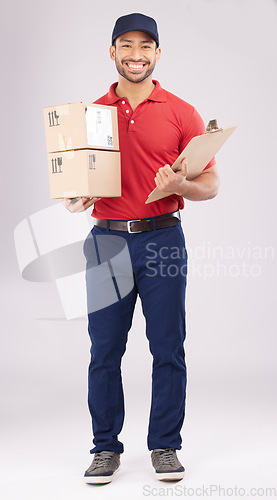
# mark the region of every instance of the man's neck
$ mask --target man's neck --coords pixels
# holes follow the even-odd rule
[[[115,92],[118,97],[125,97],[129,102],[133,110],[142,102],[150,96],[155,87],[151,77],[150,77],[139,83],[130,82],[124,78],[119,75],[118,85],[115,88]]]

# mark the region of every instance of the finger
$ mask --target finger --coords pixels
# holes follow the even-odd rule
[[[84,200],[89,200],[89,198],[85,198],[77,197],[72,199],[68,198],[63,199],[63,203],[66,208],[71,212],[73,213],[77,213],[82,211],[84,210],[83,205]]]
[[[78,207],[78,203],[81,198],[73,198],[75,199],[68,198],[64,198],[62,201],[64,206],[71,212],[76,211],[76,204]]]
[[[64,206],[67,207],[71,204],[72,204],[72,199],[70,198],[63,198],[63,199],[62,201]]]
[[[170,165],[168,164],[166,164],[166,166],[165,164],[163,168],[162,166],[162,171],[166,173],[168,175],[172,175],[170,174],[174,172],[173,171]]]
[[[102,198],[97,197],[93,197],[91,198],[85,199],[87,200],[83,202],[83,206],[84,210],[85,210],[101,199]]]
[[[187,158],[184,158],[181,163],[181,167],[180,172],[185,176],[187,176],[188,172],[188,163]]]
[[[161,186],[162,180],[161,176],[159,172],[158,171],[154,179],[155,182],[157,187],[159,188],[160,184]]]
[[[77,213],[83,210],[83,203],[81,198],[79,198],[78,201],[72,201],[68,208],[72,213]]]
[[[173,179],[174,175],[174,173],[169,165],[165,165],[165,166],[160,168],[158,172],[159,175],[160,173],[160,178],[164,180],[166,182]]]
[[[155,180],[156,186],[160,191],[164,191],[167,187],[167,182],[163,180],[163,178],[159,175],[157,173],[157,175],[154,180]]]
[[[159,172],[157,172],[155,179],[156,184],[159,189],[162,189],[167,182],[168,177],[166,177],[162,174]]]
[[[164,173],[168,174],[167,175],[171,173],[172,171],[172,170],[170,166],[170,165],[167,164],[162,167],[160,167],[159,172]]]

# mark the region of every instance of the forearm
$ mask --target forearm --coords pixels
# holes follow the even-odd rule
[[[184,158],[181,163],[180,169],[175,173],[170,166],[166,165],[160,168],[155,177],[155,182],[158,189],[163,192],[174,193],[184,197],[185,198],[192,201],[196,201],[207,200],[215,197],[218,192],[219,186],[219,180],[217,172],[216,165],[214,165],[203,171],[199,176],[192,180],[186,180],[189,170],[186,159]]]
[[[201,174],[196,178],[192,180],[186,180],[181,184],[180,189],[177,194],[178,194],[191,201],[201,201],[210,199],[214,198],[217,194],[219,189],[219,180],[216,172],[212,171],[210,172],[207,170]]]

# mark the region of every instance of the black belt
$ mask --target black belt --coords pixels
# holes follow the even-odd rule
[[[128,231],[130,233],[139,233],[147,231],[151,231],[155,229],[153,228],[159,229],[176,226],[180,219],[180,215],[179,211],[177,211],[172,213],[160,216],[147,219],[118,220],[95,219],[95,225],[103,228],[107,228],[110,230]]]

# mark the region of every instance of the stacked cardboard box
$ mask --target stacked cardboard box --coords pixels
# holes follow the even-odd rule
[[[67,104],[44,108],[44,120],[48,158],[48,166],[51,198],[71,198],[83,196],[89,197],[93,196],[102,197],[116,197],[121,196],[121,176],[117,113],[117,107],[82,103]]]

